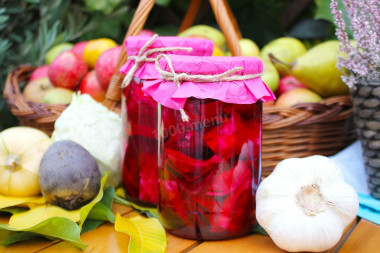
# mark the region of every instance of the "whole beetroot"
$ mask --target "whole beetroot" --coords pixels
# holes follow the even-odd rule
[[[88,71],[88,67],[85,61],[81,58],[71,51],[65,51],[60,54],[49,66],[48,71],[48,75],[50,80],[54,86],[59,87],[71,89],[75,89],[81,80]]]
[[[72,141],[65,140],[53,143],[47,150],[41,160],[39,172],[39,180],[41,191],[47,202],[61,207],[68,210],[72,210],[77,209],[90,201],[96,196],[100,189],[101,175],[97,163],[91,154],[80,145]]]

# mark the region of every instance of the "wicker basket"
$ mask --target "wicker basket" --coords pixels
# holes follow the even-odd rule
[[[263,135],[262,158],[262,175],[267,176],[270,174],[277,163],[286,158],[297,157],[304,157],[317,154],[322,155],[332,155],[336,153],[353,142],[356,138],[356,133],[353,118],[353,111],[351,102],[351,98],[348,94],[347,96],[337,96],[326,99],[318,103],[299,104],[290,108],[283,108],[275,106],[270,106],[264,107],[263,120]]]
[[[49,135],[51,135],[54,129],[54,123],[61,113],[69,105],[65,104],[51,104],[53,105],[32,102],[30,101],[26,101],[20,89],[21,83],[28,80],[32,71],[35,69],[31,66],[19,66],[12,70],[8,75],[5,86],[4,92],[3,94],[12,113],[14,115],[18,118],[20,125],[34,127],[43,131]]]
[[[326,99],[319,103],[307,104],[301,104],[291,108],[281,108],[274,106],[265,106],[263,116],[263,143],[262,158],[263,176],[268,176],[278,162],[288,157],[303,157],[315,154],[331,155],[336,153],[351,143],[356,139],[350,96],[338,96]],[[33,68],[29,66],[19,66],[9,73],[5,87],[4,95],[13,114],[17,116],[21,125],[31,126],[42,130],[50,135],[53,130],[55,121],[68,105],[49,105],[30,102],[25,100],[20,90],[20,83],[28,78]],[[242,55],[238,42],[241,37],[237,24],[226,0],[209,0],[217,21],[226,38],[228,48],[233,56]],[[155,4],[155,0],[141,0],[124,39],[130,36],[138,34],[142,30],[149,13]],[[103,104],[113,111],[120,113],[121,91],[120,87],[124,76],[116,73],[112,78]],[[202,0],[192,0],[186,15],[181,26],[180,32],[191,26]],[[127,56],[123,46],[117,65],[117,70],[126,62]]]

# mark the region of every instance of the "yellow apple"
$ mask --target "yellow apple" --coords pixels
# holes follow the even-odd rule
[[[45,95],[47,91],[48,91],[54,87],[50,81],[49,77],[45,77],[41,78],[35,79],[27,84],[24,89],[23,94],[26,100],[34,102],[39,103]]]

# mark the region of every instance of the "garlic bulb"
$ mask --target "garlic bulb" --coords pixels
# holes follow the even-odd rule
[[[258,222],[266,231],[277,246],[287,251],[294,252],[306,251],[319,252],[332,248],[340,239],[344,229],[356,216],[359,205],[357,193],[351,186],[344,182],[343,175],[340,169],[333,161],[326,157],[317,155],[304,158],[288,158],[278,164],[272,174],[261,182],[256,193],[256,217]]]

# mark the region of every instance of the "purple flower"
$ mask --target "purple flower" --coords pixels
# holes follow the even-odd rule
[[[334,16],[336,26],[336,36],[341,42],[341,49],[345,54],[345,56],[338,59],[337,67],[342,70],[345,74],[342,78],[345,83],[350,87],[354,87],[355,83],[361,80],[380,79],[380,2],[377,0],[342,0],[344,6],[347,11],[347,15],[350,22],[350,27],[353,33],[353,41],[349,40],[346,30],[347,25],[342,17],[342,13],[338,8],[337,0],[332,0],[330,6],[332,13]]]

